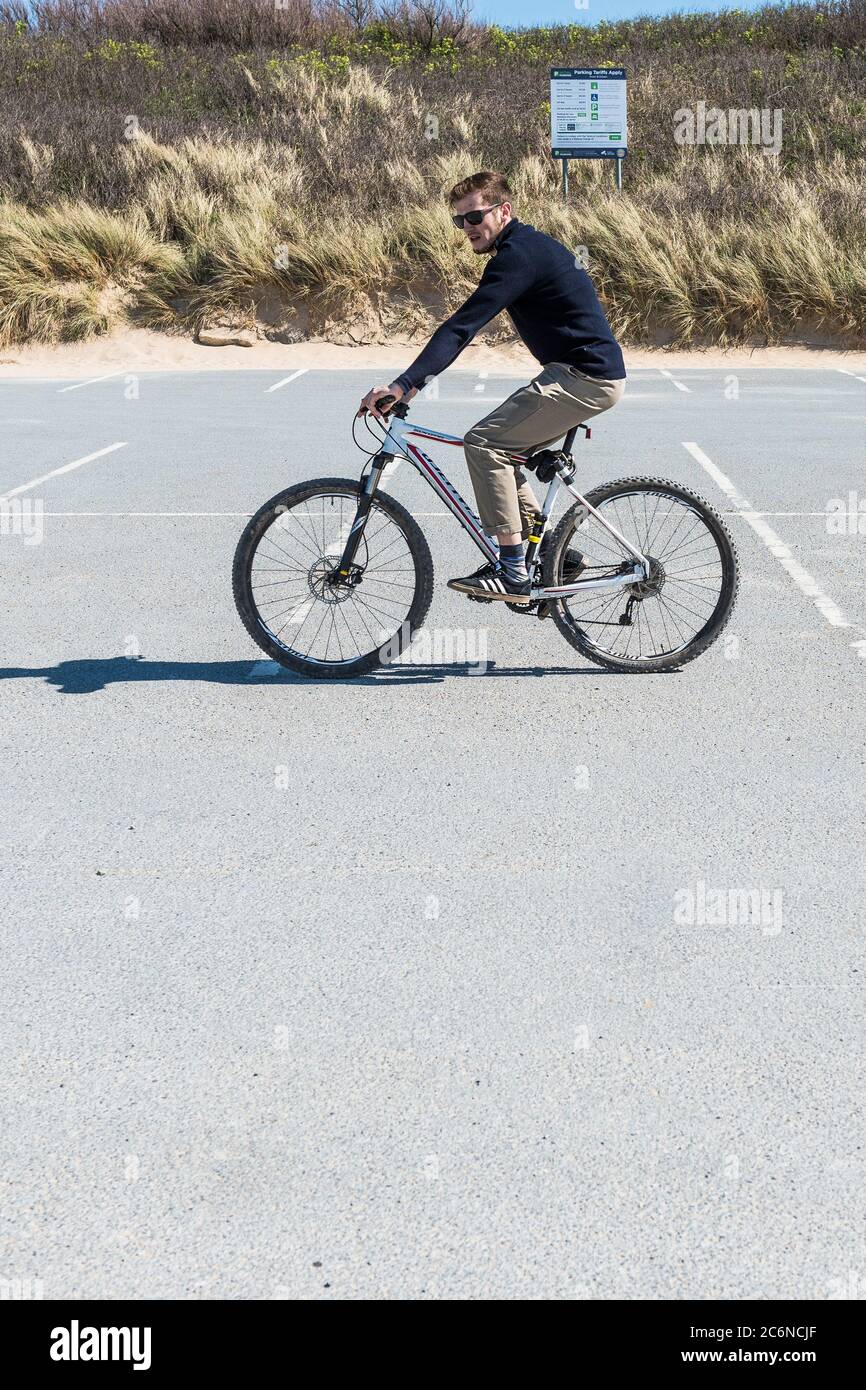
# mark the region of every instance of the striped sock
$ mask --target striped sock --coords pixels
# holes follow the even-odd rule
[[[523,542],[510,546],[501,545],[499,553],[500,562],[508,579],[515,583],[525,582],[528,577],[525,560],[525,555]]]

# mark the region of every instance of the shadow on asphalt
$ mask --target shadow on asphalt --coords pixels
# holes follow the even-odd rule
[[[274,673],[254,671],[260,663],[253,660],[226,662],[191,662],[149,661],[144,658],[115,657],[61,662],[52,667],[0,667],[0,679],[43,678],[61,693],[78,694],[94,693],[111,685],[130,682],[198,682],[245,686],[291,685],[299,688],[340,685],[385,687],[395,685],[440,683],[448,679],[489,677],[606,676],[618,674],[591,665],[578,667],[532,665],[522,666],[503,666],[491,661],[480,666],[472,663],[396,665],[364,676],[342,679],[306,677],[287,670]]]

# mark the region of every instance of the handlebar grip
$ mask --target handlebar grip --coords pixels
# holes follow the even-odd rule
[[[377,409],[381,411],[386,410],[396,401],[396,397],[392,394],[388,394],[378,399],[375,404]]]

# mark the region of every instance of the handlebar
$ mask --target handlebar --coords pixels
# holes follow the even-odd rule
[[[383,413],[387,413],[395,403],[396,397],[392,394],[386,394],[378,399],[375,403],[375,409]],[[358,411],[358,415],[365,415],[369,413],[366,407]]]

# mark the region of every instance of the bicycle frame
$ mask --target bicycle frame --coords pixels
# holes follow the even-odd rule
[[[392,415],[389,419],[386,437],[372,463],[338,568],[340,575],[347,575],[362,537],[368,514],[385,468],[394,457],[401,456],[411,462],[471,538],[488,561],[495,561],[498,556],[488,540],[479,517],[458,492],[442,469],[420,448],[410,441],[410,436],[461,447],[464,439]],[[535,557],[559,491],[563,487],[614,537],[635,562],[630,572],[598,579],[580,579],[575,584],[550,587],[532,586],[531,600],[558,600],[591,590],[614,590],[628,587],[646,578],[650,567],[645,557],[573,486],[571,470],[563,461],[549,484],[542,508],[542,520],[537,533],[531,537],[530,561]],[[508,454],[517,465],[527,462],[527,454]],[[562,458],[571,457],[567,451]]]

